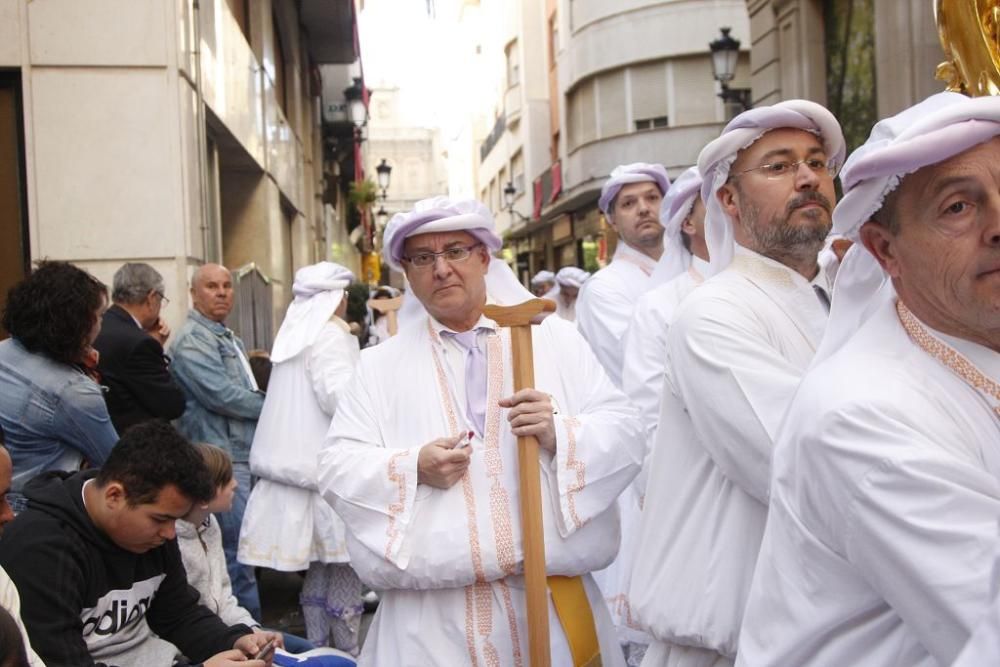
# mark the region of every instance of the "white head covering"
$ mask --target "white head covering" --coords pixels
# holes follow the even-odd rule
[[[624,185],[633,183],[646,182],[655,182],[663,195],[667,194],[670,184],[669,177],[664,167],[659,164],[639,163],[617,166],[602,187],[599,203],[599,209],[608,216],[610,204]]]
[[[685,170],[672,184],[661,204],[660,218],[665,228],[665,249],[653,272],[653,278],[658,285],[666,282],[687,270],[691,262],[691,254],[684,244],[681,230],[683,223],[690,214],[696,197],[700,195],[702,177],[696,165]]]
[[[926,166],[944,161],[1000,134],[1000,97],[969,98],[959,93],[942,92],[934,95],[894,116],[878,122],[873,128],[869,140],[851,154],[841,173],[844,194],[833,213],[833,233],[855,241],[840,267],[835,285],[830,319],[814,363],[836,352],[881,303],[880,293],[887,297],[892,293],[890,281],[874,257],[858,242],[860,229],[882,206],[886,196],[898,186],[902,178]]]
[[[488,208],[480,202],[473,200],[453,200],[443,195],[417,202],[413,210],[395,214],[386,227],[383,238],[384,258],[391,267],[399,271],[404,271],[401,263],[405,239],[410,236],[434,232],[465,231],[472,235],[492,252],[502,247],[502,241],[495,231],[495,222]],[[513,305],[535,298],[519,281],[506,263],[491,256],[486,277],[486,288],[493,301],[500,305]],[[407,309],[406,320],[413,320],[412,303],[418,301],[409,289],[402,308]]]
[[[546,270],[541,270],[534,275],[530,280],[530,284],[534,286],[545,283],[550,283],[555,281],[556,277],[553,272]]]
[[[556,283],[560,286],[567,286],[579,288],[590,278],[591,274],[583,269],[573,266],[567,266],[559,270],[555,277]]]
[[[709,275],[714,275],[729,265],[732,260],[734,249],[734,237],[733,222],[723,210],[715,193],[728,181],[730,168],[740,151],[748,147],[770,130],[781,128],[795,128],[817,133],[821,138],[827,155],[838,166],[843,163],[846,149],[840,125],[831,113],[821,105],[805,100],[787,100],[771,106],[754,108],[740,114],[728,123],[720,136],[704,147],[699,156],[697,165],[704,178],[701,193],[706,208],[705,231],[710,260]]]
[[[294,298],[279,329],[271,351],[271,361],[276,364],[292,358],[314,343],[323,326],[330,318],[343,299],[345,289],[354,279],[353,272],[340,265],[329,261],[300,268],[296,273],[292,289]]]

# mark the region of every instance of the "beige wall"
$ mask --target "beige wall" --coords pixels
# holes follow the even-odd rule
[[[0,0],[0,67],[21,67],[24,98],[27,180],[32,258],[49,257],[76,261],[107,281],[122,261],[148,261],[164,274],[171,302],[166,317],[176,327],[187,309],[183,295],[191,272],[205,257],[204,226],[217,224],[225,262],[234,267],[253,260],[275,281],[275,314],[285,311],[293,270],[322,258],[332,229],[322,207],[317,183],[322,175],[318,108],[306,81],[307,43],[294,2],[252,1],[250,44],[233,18],[225,0],[201,0],[202,91],[213,126],[208,130],[221,149],[218,175],[208,174],[209,185],[218,181],[219,220],[203,220],[193,46],[196,29],[191,0]],[[273,13],[282,29],[288,109],[285,114],[274,95],[276,64]]]

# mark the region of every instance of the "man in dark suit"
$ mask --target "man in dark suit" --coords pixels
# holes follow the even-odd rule
[[[107,388],[106,403],[113,423],[119,434],[134,424],[153,418],[175,419],[185,411],[185,398],[183,392],[168,371],[169,360],[162,348],[171,331],[160,317],[161,307],[166,301],[162,276],[146,263],[126,263],[114,274],[112,296],[113,305],[103,315],[101,331],[93,346],[99,353],[98,369]]]

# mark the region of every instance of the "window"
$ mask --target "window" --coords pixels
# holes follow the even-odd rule
[[[559,48],[558,16],[554,13],[549,19],[549,38],[548,42],[549,50],[549,63],[550,69],[556,67],[556,60]]]
[[[509,43],[505,50],[506,60],[507,87],[509,88],[519,84],[520,71],[518,41],[515,39]]]
[[[636,131],[648,130],[656,128],[667,127],[668,125],[668,116],[659,116],[654,118],[638,119],[635,122],[635,127]]]
[[[276,15],[272,14],[272,22],[274,38],[274,79],[275,96],[278,104],[284,113],[285,117],[288,118],[288,105],[286,79],[284,50],[278,21]]]
[[[511,180],[516,192],[516,198],[525,192],[525,184],[524,161],[522,152],[520,150],[511,158],[511,172],[512,176]]]
[[[598,97],[598,103],[600,107],[600,134],[601,138],[624,134],[629,131],[627,115],[625,91],[625,72],[622,68],[605,74],[599,75],[597,79]]]
[[[596,127],[596,115],[594,93],[594,79],[588,79],[582,83],[567,96],[567,113],[569,149],[572,150],[597,138]]]
[[[632,110],[632,117],[637,129],[640,121],[645,120],[650,120],[650,127],[660,127],[652,124],[654,119],[664,118],[668,117],[666,62],[660,62],[645,64],[630,68],[629,72],[631,88]]]

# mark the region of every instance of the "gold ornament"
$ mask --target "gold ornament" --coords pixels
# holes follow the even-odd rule
[[[933,0],[935,16],[940,40],[947,60],[936,67],[936,78],[945,82],[948,90],[973,96],[1000,95],[1000,0]]]

